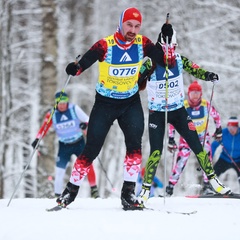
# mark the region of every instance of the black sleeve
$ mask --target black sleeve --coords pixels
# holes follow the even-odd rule
[[[164,58],[164,53],[162,47],[158,47],[149,39],[145,36],[143,36],[143,43],[144,55],[149,57],[153,60],[152,61],[160,65],[161,66],[165,67]]]
[[[106,45],[104,40],[102,39],[97,42],[83,55],[79,62],[80,65],[82,69],[82,71],[86,70],[88,68],[98,60],[98,61],[102,61],[104,57],[106,49]]]
[[[149,47],[147,56],[151,58],[152,60],[158,64],[163,67],[165,67],[164,58],[164,54],[163,50],[159,48],[154,45],[153,45],[149,46]]]

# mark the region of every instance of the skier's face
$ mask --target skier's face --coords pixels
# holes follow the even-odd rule
[[[68,103],[63,102],[59,102],[61,103],[58,103],[58,109],[61,113],[62,112],[66,111],[68,107]]]
[[[201,91],[192,91],[190,92],[189,93],[189,99],[192,101],[190,102],[197,103],[198,103],[201,97]]]
[[[123,32],[122,34],[124,37],[126,41],[130,42],[134,40],[136,36],[139,32],[141,27],[141,23],[139,21],[135,20],[127,20],[126,22],[122,23],[122,32]]]
[[[238,126],[229,126],[227,127],[229,132],[230,132],[231,135],[236,135],[238,131]]]

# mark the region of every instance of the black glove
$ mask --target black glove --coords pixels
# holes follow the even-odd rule
[[[74,62],[72,62],[68,64],[66,68],[66,73],[69,75],[75,76],[80,68],[80,64],[78,62],[77,64]]]
[[[36,145],[38,144],[39,140],[37,137],[32,143],[31,145],[35,150]]]
[[[220,80],[219,79],[218,75],[212,72],[207,72],[205,73],[206,79],[206,81],[216,82]]]
[[[174,139],[175,138],[169,137],[168,147],[168,151],[170,151],[172,153],[177,150],[177,145]]]
[[[145,59],[143,60],[145,60],[142,64],[141,68],[140,68],[138,80],[139,90],[144,90],[146,86],[146,82],[149,77],[153,71],[153,64],[151,59],[149,58]]]
[[[82,130],[85,130],[87,128],[88,124],[89,123],[81,122],[83,123],[79,123],[81,124],[79,125]]]
[[[222,130],[221,126],[218,128],[216,128],[215,133],[214,132],[213,136],[217,142],[221,142],[222,140]]]
[[[163,24],[162,28],[161,29],[162,36],[165,43],[166,43],[166,38],[168,35],[168,41],[169,39],[168,43],[171,43],[171,41],[173,34],[173,29],[171,24],[165,24],[167,23]],[[160,40],[159,42],[161,42]]]

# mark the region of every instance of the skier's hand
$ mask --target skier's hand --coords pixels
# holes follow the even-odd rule
[[[215,133],[214,132],[213,136],[217,142],[221,142],[222,140],[222,130],[221,126],[218,128],[216,128]]]
[[[166,43],[166,37],[168,37],[168,44],[170,44],[172,39],[173,33],[173,29],[171,24],[168,24],[164,23],[161,29],[162,37],[165,43]]]
[[[39,140],[37,137],[32,143],[31,145],[33,148],[34,150],[37,144],[38,144]]]
[[[216,74],[212,72],[207,72],[205,73],[206,79],[206,81],[217,82],[219,81],[219,76]]]
[[[144,90],[146,87],[146,82],[149,78],[151,74],[153,71],[153,64],[151,58],[145,57],[147,58],[144,58],[142,65],[139,72],[138,81],[139,91]]]
[[[168,65],[170,68],[174,67],[176,63],[175,50],[174,46],[168,46],[168,54],[166,51],[167,47],[166,49],[166,46],[163,46],[164,56],[164,62],[166,65],[168,59]]]
[[[89,124],[85,122],[81,122],[83,123],[79,123],[81,124],[79,125],[82,130],[86,130],[86,129],[88,125]]]
[[[177,145],[174,139],[175,138],[169,137],[168,146],[168,151],[172,153],[176,151],[177,149]]]
[[[72,75],[73,76],[77,75],[77,74],[80,69],[80,65],[78,62],[77,64],[74,62],[72,62],[68,64],[66,68],[66,72],[68,75]]]

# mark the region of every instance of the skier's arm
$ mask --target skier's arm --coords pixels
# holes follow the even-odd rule
[[[78,105],[74,105],[74,109],[77,116],[80,121],[80,126],[79,126],[84,134],[85,136],[87,133],[87,129],[88,125],[89,117]]]
[[[105,53],[107,49],[107,44],[105,39],[101,39],[92,46],[81,58],[78,62],[72,62],[67,65],[66,70],[67,74],[72,76],[79,75],[85,70],[88,68],[98,60],[102,62],[105,56]]]
[[[49,116],[50,118],[51,113],[49,111],[45,116],[43,123],[38,132],[36,138],[40,138],[42,135],[43,133],[43,137],[45,136],[52,124],[52,119],[49,121]],[[49,122],[48,124],[48,120]]]
[[[211,143],[212,157],[214,157],[214,155],[216,151],[216,150],[220,144],[219,142],[215,141],[213,141],[212,145]]]
[[[144,56],[146,56],[150,57],[153,61],[163,67],[165,67],[164,57],[164,53],[162,49],[163,48],[160,48],[156,47],[154,43],[149,39],[147,37],[143,36],[143,44]]]
[[[104,60],[105,53],[107,49],[107,44],[105,39],[101,39],[92,46],[82,57],[79,62],[78,62],[81,68],[81,72],[82,72],[88,68],[98,60],[100,62]]]
[[[89,117],[78,105],[74,105],[75,112],[77,116],[81,123],[82,122],[87,122],[89,121]]]
[[[195,63],[191,61],[187,58],[183,56],[181,56],[183,65],[183,69],[190,74],[195,77],[202,80],[209,81],[213,81],[211,82],[217,81],[219,80],[218,75],[212,72],[210,72],[202,68],[201,68]]]
[[[51,117],[51,113],[49,110],[49,113],[48,111],[46,115],[45,115],[43,123],[38,132],[36,138],[32,143],[33,144],[31,144],[33,148],[35,148],[40,138],[43,138],[45,136],[52,124],[52,117],[50,121],[49,122],[50,115]]]
[[[210,106],[210,104],[207,100],[207,108],[211,110],[210,111],[209,113],[213,119],[216,127],[216,129],[213,135],[213,137],[214,137],[216,141],[221,141],[222,139],[222,133],[221,120],[220,115],[217,110],[216,110],[214,106]]]
[[[210,109],[210,116],[213,118],[216,128],[219,128],[221,125],[221,120],[220,115],[219,113],[213,105],[212,105]],[[208,110],[210,106],[210,104],[208,101],[207,104]]]

